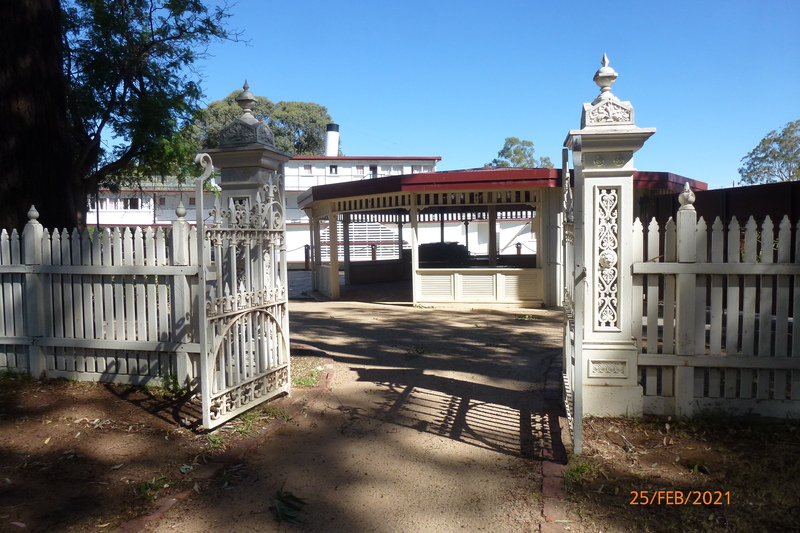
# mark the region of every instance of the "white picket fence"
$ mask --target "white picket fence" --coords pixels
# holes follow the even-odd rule
[[[639,376],[644,392],[644,412],[656,414],[692,414],[704,411],[723,411],[734,415],[749,414],[795,418],[800,416],[800,335],[796,335],[794,320],[800,313],[800,229],[784,217],[776,227],[768,217],[759,226],[752,216],[742,228],[735,218],[726,226],[717,218],[709,228],[703,218],[698,221],[693,207],[688,203],[661,229],[653,219],[646,232],[638,220],[634,223],[633,266],[634,335],[639,347]],[[642,302],[641,313],[637,313],[636,302]]]
[[[108,381],[138,384],[169,378],[183,382],[196,380],[199,345],[191,336],[196,327],[192,320],[198,275],[196,232],[181,216],[170,228],[105,228],[99,231],[50,232],[37,222],[38,214],[33,208],[21,238],[16,231],[0,233],[0,369],[29,372],[34,375],[96,381]]]

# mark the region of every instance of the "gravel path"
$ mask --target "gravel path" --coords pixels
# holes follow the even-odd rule
[[[418,308],[399,304],[302,300],[290,302],[291,342],[308,344],[326,352],[336,363],[332,387],[247,454],[210,488],[175,507],[145,531],[156,533],[179,531],[203,532],[296,531],[360,533],[364,532],[539,531],[542,511],[542,458],[553,455],[552,418],[544,409],[545,378],[552,362],[560,356],[561,316],[557,312],[511,309],[484,311],[449,308]],[[278,525],[269,510],[275,491],[282,487],[308,502],[300,515],[307,524],[303,526]]]

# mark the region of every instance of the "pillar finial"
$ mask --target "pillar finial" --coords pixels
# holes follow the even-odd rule
[[[249,84],[246,79],[243,86],[243,91],[236,97],[236,101],[239,106],[243,109],[245,115],[246,115],[251,113],[257,101],[253,94],[250,90]]]
[[[618,74],[614,69],[609,66],[609,60],[605,52],[601,61],[602,66],[594,75],[593,80],[600,88],[601,93],[597,98],[603,100],[613,98],[615,98],[611,92],[611,87],[615,82]]]

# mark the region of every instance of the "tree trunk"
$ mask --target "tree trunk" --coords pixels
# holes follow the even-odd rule
[[[2,0],[0,4],[0,18],[3,22],[3,29],[0,33],[0,138],[0,228],[21,230],[28,219],[27,212],[32,204],[40,213],[39,221],[48,228],[74,228],[78,223],[76,206],[87,199],[78,197],[84,192],[74,190],[70,179],[71,153],[67,123],[66,86],[63,71],[61,40],[62,32],[59,0]]]

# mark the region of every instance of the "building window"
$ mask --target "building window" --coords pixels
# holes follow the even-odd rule
[[[354,172],[358,175],[363,175],[365,170],[365,169],[364,165],[356,165],[356,172]]]
[[[189,200],[189,205],[192,206],[196,205],[196,201],[195,197],[190,197]]]
[[[164,197],[160,197],[158,203],[158,205],[163,207],[164,206],[166,205],[166,198]]]
[[[310,164],[305,164],[303,168],[304,168],[304,173],[308,174],[312,174],[312,165]]]
[[[338,172],[338,166],[336,165],[330,165],[329,169],[329,173],[333,175],[336,175]]]
[[[399,175],[403,174],[403,169],[402,165],[386,165],[381,168],[382,175]]]
[[[122,198],[122,209],[129,210],[136,210],[140,209],[141,202],[139,198]]]

